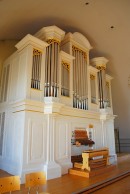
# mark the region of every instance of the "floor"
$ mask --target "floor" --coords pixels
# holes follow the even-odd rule
[[[74,175],[71,175],[67,174],[59,178],[48,180],[46,185],[42,186],[39,188],[39,192],[47,192],[51,194],[74,194],[83,193],[106,194],[130,194],[130,175],[118,181],[96,191],[90,192],[85,191],[86,188],[91,187],[107,180],[113,179],[111,178],[114,177],[126,172],[130,172],[130,154],[124,155],[125,154],[118,156],[118,162],[114,170],[110,172],[107,172],[103,174],[90,178],[86,178]],[[27,190],[24,185],[21,185],[21,191],[17,191],[13,193],[15,194],[27,194]],[[1,170],[0,173],[0,177],[4,177],[9,175],[8,173]],[[31,190],[31,194],[37,193],[35,191],[35,190]]]
[[[129,176],[125,178],[110,185],[98,190],[92,193],[95,194],[130,194],[130,176]]]

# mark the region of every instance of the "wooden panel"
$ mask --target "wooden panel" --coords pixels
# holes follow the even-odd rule
[[[26,79],[27,81],[26,74],[26,70],[27,58],[27,54],[26,52],[22,52],[19,59],[19,63],[18,76],[17,90],[16,93],[17,99],[21,99],[25,97],[26,89]],[[28,76],[29,78],[29,75]]]
[[[28,113],[28,115],[29,119],[27,119],[27,123],[28,131],[26,136],[27,140],[27,145],[28,149],[25,150],[25,152],[28,151],[28,154],[26,155],[30,156],[27,158],[28,162],[28,163],[33,162],[40,162],[42,159],[42,161],[46,159],[45,157],[46,153],[46,148],[45,150],[46,142],[46,122],[42,114],[38,114],[40,113],[35,114],[32,112],[30,113]]]
[[[83,164],[82,169],[86,169],[90,171],[91,170],[95,168],[102,167],[108,165],[108,156],[109,152],[107,148],[106,149],[96,150],[92,150],[84,151],[82,154],[83,160]],[[101,158],[97,158],[99,157],[101,156]]]
[[[9,100],[12,101],[16,100],[17,92],[17,88],[18,78],[19,64],[19,59],[20,58],[16,57],[10,62],[12,63],[11,68],[13,71],[11,71],[11,79],[9,84],[10,88],[9,87],[10,95]],[[21,87],[19,87],[20,89],[21,91]]]
[[[46,178],[44,173],[42,172],[36,172],[34,173],[26,174],[25,179],[26,177],[25,187],[27,188],[36,187],[34,186],[44,185],[46,182]]]
[[[68,146],[69,138],[69,127],[67,123],[66,124],[66,120],[62,120],[61,122],[57,122],[57,132],[56,137],[57,135],[56,139],[57,137],[57,157],[58,161],[60,159],[64,159],[69,157],[69,146],[68,148],[69,144]]]
[[[0,178],[0,193],[3,193],[13,191],[20,190],[20,180],[19,176],[9,176],[11,177]]]

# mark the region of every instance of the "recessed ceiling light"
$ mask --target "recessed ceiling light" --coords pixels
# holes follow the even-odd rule
[[[109,27],[112,29],[114,29],[114,26]]]

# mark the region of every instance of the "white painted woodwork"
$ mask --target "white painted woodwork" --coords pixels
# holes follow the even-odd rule
[[[92,47],[86,38],[81,33],[68,33],[65,37],[65,32],[57,27],[55,26],[43,28],[36,34],[37,38],[30,35],[25,36],[16,46],[18,50],[4,62],[4,67],[10,65],[8,86],[7,84],[7,97],[6,101],[0,103],[0,113],[5,112],[4,130],[2,151],[2,155],[0,155],[0,168],[14,175],[20,175],[22,183],[24,180],[24,175],[30,172],[44,170],[48,179],[59,177],[63,174],[68,173],[68,169],[72,167],[71,158],[72,155],[81,154],[84,149],[89,149],[88,146],[77,147],[71,144],[72,131],[76,129],[84,129],[88,131],[91,130],[92,134],[92,139],[95,143],[94,148],[108,147],[112,162],[116,161],[114,137],[114,117],[112,107],[111,80],[111,76],[106,75],[106,79],[109,83],[111,107],[100,110],[99,107],[98,96],[97,69],[89,65],[89,51]],[[87,68],[88,93],[88,110],[73,108],[73,62],[74,58],[72,55],[72,42],[80,49],[87,53]],[[60,41],[62,41],[61,46],[62,49],[59,53],[60,57],[58,63],[59,70],[58,74],[59,78],[59,93],[58,97],[44,97],[45,67],[45,49],[48,45],[45,41],[50,38],[56,38]],[[41,81],[40,90],[31,88],[32,59],[33,55],[33,48],[42,50]],[[61,96],[61,64],[62,60],[70,64],[70,97]],[[96,92],[96,104],[92,104],[90,100],[91,96],[90,81],[90,76],[91,72],[95,76]],[[93,129],[89,129],[89,124],[93,125]],[[2,83],[2,87],[5,87],[5,83]]]

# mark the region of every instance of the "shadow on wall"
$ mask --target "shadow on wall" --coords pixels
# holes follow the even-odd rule
[[[2,65],[5,59],[9,57],[12,53],[16,51],[15,44],[19,41],[13,40],[4,40],[0,41],[0,76],[1,78]]]

